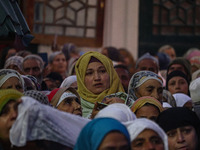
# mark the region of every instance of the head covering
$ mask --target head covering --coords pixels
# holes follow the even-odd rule
[[[4,66],[5,70],[6,69],[11,65],[16,65],[22,72],[23,70],[23,66],[22,65],[23,61],[23,57],[19,56],[13,56],[9,58],[8,58],[5,63]]]
[[[20,98],[23,94],[20,92],[14,89],[4,89],[0,90],[0,115],[3,108],[8,102],[12,100],[16,100]]]
[[[109,105],[103,109],[99,111],[95,117],[96,118],[101,118],[106,117],[113,118],[121,122],[125,122],[133,120],[137,119],[136,118],[135,114],[131,111],[129,107],[124,104],[120,103],[114,103]]]
[[[107,102],[104,100],[107,98],[117,97],[121,99],[122,100],[124,100],[124,104],[125,104],[129,107],[131,107],[133,105],[134,101],[129,95],[124,92],[119,92],[105,96],[103,100],[102,99],[102,103],[103,103]]]
[[[24,94],[25,96],[29,96],[39,101],[40,103],[50,105],[49,100],[48,102],[48,97],[40,91],[32,90],[28,90],[30,91],[25,91]]]
[[[25,61],[31,59],[39,61],[40,65],[40,71],[42,71],[44,67],[44,62],[42,58],[38,55],[34,54],[30,54],[30,55],[25,56],[23,60],[23,65]]]
[[[172,107],[176,107],[176,102],[173,96],[168,90],[164,89],[163,90],[163,94],[162,92],[163,98],[163,102],[165,102],[165,101]],[[167,105],[167,104],[166,103],[166,105]],[[164,105],[163,106],[164,108]]]
[[[163,105],[164,110],[166,108],[171,108],[172,106],[167,102],[163,102],[162,107]]]
[[[55,107],[56,107],[65,99],[69,97],[72,97],[80,99],[79,95],[78,94],[75,89],[74,89],[70,87],[69,88],[65,87],[63,88],[59,88],[52,90],[50,94],[48,94],[48,97],[51,104]]]
[[[126,123],[126,126],[129,132],[131,138],[131,142],[132,142],[136,139],[138,135],[146,129],[150,129],[157,133],[162,140],[164,144],[164,150],[168,150],[168,140],[167,136],[163,130],[154,122],[148,119],[144,118],[139,118],[135,120],[130,122]]]
[[[162,104],[156,99],[152,97],[148,96],[143,96],[145,97],[141,97],[135,101],[132,107],[132,110],[135,114],[135,112],[146,104],[151,104],[158,108],[160,113],[161,111],[162,113],[163,109]]]
[[[102,54],[98,52],[91,51],[82,55],[77,62],[75,67],[76,71],[77,81],[78,86],[78,90],[77,90],[81,98],[92,103],[96,102],[97,101],[101,102],[105,96],[113,93],[120,92],[124,92],[124,90],[119,78],[114,68],[111,60]],[[94,94],[85,87],[84,81],[87,68],[88,65],[91,58],[91,57],[95,57],[97,59],[105,66],[106,70],[109,75],[110,79],[110,88],[103,91],[102,93],[98,94]]]
[[[170,62],[170,58],[168,54],[167,56],[167,54],[163,52],[158,52],[160,53],[157,53],[159,64],[160,70],[166,70]]]
[[[196,70],[196,71],[192,73],[192,81],[199,77],[200,77],[200,69]],[[190,84],[191,84],[191,83],[190,82]]]
[[[23,89],[24,91],[24,81],[22,77],[16,70],[10,69],[1,69],[0,72],[0,88],[9,78],[14,77],[18,78],[20,83],[21,83]]]
[[[59,99],[57,104],[56,105],[57,108],[58,106],[61,102],[67,98],[78,98],[76,95],[70,92],[67,92],[67,91],[63,93]]]
[[[186,75],[185,75],[182,71],[176,70],[174,71],[173,71],[169,74],[167,75],[166,86],[166,90],[168,90],[168,84],[170,79],[174,77],[177,77],[178,76],[183,78],[187,81],[188,85],[189,88],[189,84],[190,84],[188,79]]]
[[[88,123],[82,130],[79,136],[76,144],[74,150],[82,150],[83,148],[89,150],[97,150],[106,135],[113,131],[119,132],[123,134],[126,138],[129,144],[130,144],[130,139],[129,134],[125,126],[123,125],[118,121],[114,119],[110,118],[97,118],[99,119],[95,119]]]
[[[22,103],[19,104],[18,109],[18,116],[11,129],[10,130],[10,140],[12,145],[19,147],[26,145],[26,142],[31,141],[38,140],[42,140],[53,141],[69,147],[73,148],[80,132],[81,130],[90,120],[68,113],[60,111],[51,107],[47,105],[44,105],[40,103],[32,98],[30,97],[24,96],[20,99],[22,99]]]
[[[191,66],[196,66],[199,70],[200,68],[200,56],[195,56],[191,58],[190,61]]]
[[[149,59],[153,60],[156,64],[159,69],[159,64],[158,59],[157,59],[149,53],[148,52],[144,54],[136,61],[136,66],[134,67],[138,68],[138,66],[141,61],[145,59]]]
[[[75,82],[77,82],[77,78],[76,75],[71,75],[73,76],[67,76],[69,77],[65,78],[63,82],[61,83],[60,88],[65,87],[70,87],[72,83],[73,84]]]
[[[160,114],[157,119],[157,122],[162,129],[166,132],[170,131],[170,130],[185,126],[191,125],[192,126],[195,128],[198,134],[198,136],[200,135],[199,133],[200,125],[200,121],[195,113],[189,109],[184,107],[173,107],[175,108],[170,108],[160,113]]]
[[[57,51],[52,53],[51,53],[48,59],[48,63],[51,64],[56,56],[62,54],[64,55],[62,51]]]
[[[37,88],[34,82],[28,77],[26,76],[28,75],[21,75],[24,81],[24,91],[33,90],[37,90]]]
[[[188,61],[189,60],[193,57],[196,56],[200,56],[200,49],[196,48],[190,48],[185,55],[185,57]]]
[[[183,93],[177,93],[173,94],[173,96],[175,99],[177,107],[183,107],[185,103],[188,103],[186,102],[191,101],[191,97],[190,97],[187,95]]]
[[[193,80],[190,84],[189,88],[192,101],[195,103],[200,103],[200,91],[199,93],[200,85],[200,78],[196,78],[198,79]]]
[[[156,80],[161,83],[162,86],[162,80],[160,76],[153,72],[149,71],[140,71],[136,73],[131,77],[131,78],[129,82],[128,91],[129,96],[133,99],[135,100],[138,99],[135,94],[135,89],[139,87],[148,80],[152,79]]]
[[[175,64],[179,64],[183,66],[186,73],[186,75],[188,79],[188,81],[191,81],[191,67],[190,62],[186,59],[182,57],[178,57],[176,58],[170,62],[170,64],[168,65],[167,72],[168,75],[169,69],[170,67]]]

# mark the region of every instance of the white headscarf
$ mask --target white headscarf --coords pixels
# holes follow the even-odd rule
[[[157,133],[160,137],[162,140],[164,144],[164,150],[168,150],[168,138],[164,131],[154,122],[148,119],[144,118],[141,118],[137,119],[133,121],[128,122],[125,124],[129,132],[131,140],[131,142],[135,140],[139,134],[145,130],[146,129],[150,129]]]
[[[77,82],[77,78],[76,75],[71,75],[73,76],[69,76],[66,78],[64,80],[60,86],[60,88],[66,87],[70,87],[72,83],[73,84],[75,82]]]
[[[23,80],[22,75],[15,70],[11,69],[0,69],[0,88],[9,78],[14,77],[18,78],[20,83],[21,83],[23,89],[24,91],[24,78]]]
[[[61,102],[67,98],[70,98],[68,97],[73,98],[78,98],[76,95],[70,92],[64,92],[59,99],[57,104],[56,105],[57,108],[58,106]]]
[[[173,95],[173,96],[176,102],[177,107],[183,107],[185,103],[187,103],[189,101],[193,101],[190,99],[192,98],[187,95],[183,93],[176,93],[174,94]]]
[[[18,116],[15,122],[10,130],[10,138],[11,144],[19,147],[22,146],[26,145],[27,140],[28,141],[39,140],[44,140],[53,141],[64,145],[73,148],[75,144],[80,132],[82,129],[90,120],[82,117],[61,111],[60,111],[49,106],[45,105],[42,104],[30,97],[24,96],[22,98],[22,102],[18,107]]]
[[[94,117],[97,118],[108,117],[113,118],[123,123],[126,123],[124,122],[135,120],[136,118],[135,114],[133,113],[127,105],[120,103],[113,103],[115,104],[111,104],[106,107],[98,112],[98,114]]]

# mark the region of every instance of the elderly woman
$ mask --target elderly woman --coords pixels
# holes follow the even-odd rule
[[[62,74],[63,79],[65,79],[67,75],[67,63],[65,55],[60,51],[56,51],[58,52],[55,52],[51,54],[50,54],[49,58],[49,62],[50,72],[56,72],[60,74],[61,76]]]
[[[162,103],[162,92],[163,90],[162,83],[163,85],[161,77],[156,74],[156,73],[149,71],[140,71],[136,73],[132,76],[132,77],[129,83],[128,92],[129,96],[135,100],[143,96],[149,96],[153,97],[158,100]]]
[[[189,81],[186,75],[181,71],[176,70],[167,75],[166,88],[167,91],[168,89],[171,93],[172,94],[179,93],[183,93],[187,95],[191,95],[189,93]]]
[[[74,89],[70,87],[69,88],[65,87],[67,88],[59,88],[55,89],[49,93],[48,97],[50,102],[52,106],[62,111],[82,116],[82,109],[80,103],[80,98],[78,94],[75,89]]]
[[[85,117],[89,117],[94,107],[95,102],[101,102],[104,98],[106,96],[115,93],[120,92],[124,92],[124,90],[119,78],[113,66],[112,61],[105,56],[98,52],[94,52],[92,51],[86,53],[80,57],[75,66],[77,79],[78,88],[78,92],[81,98],[81,103],[83,110],[83,116]],[[104,103],[108,103],[110,104],[119,101],[114,98],[105,101]],[[123,102],[123,100],[120,101]]]
[[[167,136],[163,130],[154,122],[150,120],[143,118],[139,118],[126,124],[126,126],[130,135],[131,140],[131,144],[132,150],[146,150],[150,149],[161,150],[168,150],[168,145]]]
[[[200,121],[195,113],[187,108],[181,107],[178,107],[174,108],[170,108],[162,112],[159,116],[157,120],[157,122],[161,128],[165,131],[168,136],[168,140],[169,150],[178,150],[182,149],[195,150],[199,150],[200,138]]]
[[[15,89],[21,92],[25,91],[24,90],[24,81],[22,77],[17,71],[10,69],[1,69],[0,72],[0,89]]]
[[[21,100],[17,100],[22,96],[22,93],[16,90],[12,89],[7,90],[3,89],[5,90],[0,90],[0,127],[0,146],[2,141],[3,141],[3,144],[8,142],[9,140],[9,131],[17,117],[17,107],[21,102]]]
[[[23,64],[22,66],[23,62],[23,57],[19,56],[13,56],[9,58],[8,58],[5,63],[4,65],[4,69],[12,69],[17,71],[21,74],[23,74]]]
[[[0,91],[0,147],[3,146],[3,149],[10,149],[10,145],[15,146],[22,148],[31,150],[38,149],[44,149],[53,150],[58,149],[60,150],[73,149],[76,141],[81,130],[90,120],[69,113],[65,113],[56,109],[40,103],[34,99],[30,97],[24,96],[16,90],[12,89],[4,89]]]
[[[152,97],[148,96],[143,96],[145,97],[141,97],[135,101],[132,107],[131,106],[132,111],[136,114],[137,118],[147,118],[153,121],[157,121],[156,120],[158,116],[163,110],[162,104],[156,99]]]
[[[118,121],[114,119],[110,118],[97,118],[99,119],[95,119],[88,123],[82,130],[80,134],[76,144],[74,150],[80,150],[84,149],[91,150],[103,150],[110,149],[127,150],[131,150],[129,133],[128,132],[125,126],[123,125]]]

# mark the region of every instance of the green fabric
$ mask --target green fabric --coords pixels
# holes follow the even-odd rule
[[[90,118],[90,116],[94,107],[94,104],[87,101],[81,98],[81,102],[82,112],[82,117],[86,118]]]
[[[94,104],[87,101],[81,98],[82,114],[83,112],[82,116],[85,118],[90,118],[90,116],[93,110],[94,106]],[[128,107],[132,107],[132,106],[134,102],[134,100],[128,96],[129,95],[123,92],[118,92],[116,93],[105,96],[106,99],[106,97],[110,98],[113,97],[117,97],[123,100],[124,100],[124,105],[125,103]]]

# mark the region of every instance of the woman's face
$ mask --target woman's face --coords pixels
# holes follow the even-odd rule
[[[151,150],[149,149],[156,150],[164,150],[164,144],[162,140],[158,134],[152,130],[151,129],[147,129],[143,131],[132,141],[131,146],[132,144],[132,150]]]
[[[162,102],[162,93],[163,89],[162,85],[159,81],[152,79],[150,79],[148,80],[141,85],[141,86],[136,89],[135,94],[137,97],[138,98],[145,96],[149,96],[153,97],[161,102]]]
[[[14,89],[20,91],[18,92],[23,92],[23,87],[18,78],[16,77],[12,77],[8,79],[7,78],[7,82],[6,80],[3,85],[2,85],[0,89]]]
[[[172,78],[168,81],[168,89],[171,93],[172,94],[179,93],[183,93],[187,95],[188,93],[188,84],[186,80],[182,77],[178,76],[176,76]]]
[[[21,99],[20,100],[12,101],[10,101],[4,106],[0,115],[0,139],[4,141],[8,141],[9,139],[9,132],[17,117],[18,113],[18,109],[17,109],[19,104],[22,102]]]
[[[105,150],[109,149],[118,150],[130,150],[130,146],[128,141],[124,135],[122,133],[118,132],[110,132],[112,133],[108,133],[104,138],[98,149],[99,150]]]
[[[78,98],[70,97],[72,98],[68,97],[70,98],[67,98],[60,103],[57,108],[58,109],[62,111],[67,112],[73,114],[82,116],[82,109],[79,101]]]
[[[91,62],[93,63],[89,63],[87,68],[84,81],[86,88],[90,91],[95,94],[99,94],[102,93],[102,92],[110,87],[110,79],[109,75],[106,70],[106,69],[102,63],[98,62]]]
[[[60,54],[56,56],[55,57],[51,65],[52,69],[53,72],[64,73],[66,72],[67,68],[67,62],[64,54]]]
[[[168,138],[168,140],[169,150],[197,150],[198,140],[197,134],[195,128],[192,126],[186,126],[178,128],[169,131],[167,132]]]
[[[160,113],[158,109],[159,108],[155,108],[157,107],[152,105],[147,105],[145,106],[144,106],[137,110],[135,114],[136,114],[137,118],[145,118],[149,119],[153,121],[156,121],[157,118]]]

